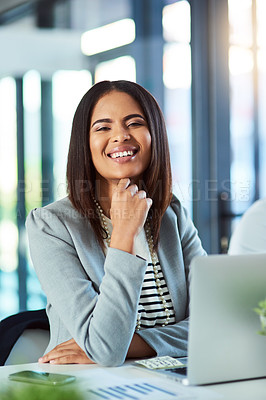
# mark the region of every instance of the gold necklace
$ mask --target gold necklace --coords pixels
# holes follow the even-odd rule
[[[101,224],[106,233],[107,237],[105,239],[107,243],[108,247],[110,247],[111,235],[110,235],[108,227],[104,213],[102,208],[95,198],[93,198],[94,200],[95,206],[96,204],[97,211],[101,221]]]
[[[170,312],[167,307],[167,303],[163,294],[163,290],[161,287],[161,281],[159,276],[158,265],[159,263],[157,255],[154,250],[153,241],[153,237],[151,232],[150,225],[147,220],[144,228],[152,263],[154,275],[157,291],[163,306],[166,315],[166,319],[162,326],[168,325],[170,318]],[[105,239],[109,248],[110,246],[111,236],[108,227],[105,215],[102,208],[94,197],[94,201],[101,221],[101,224],[106,233],[107,237]],[[142,315],[138,314],[136,328],[136,330],[140,330],[141,322],[141,316]]]

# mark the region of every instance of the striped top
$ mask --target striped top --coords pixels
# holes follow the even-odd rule
[[[175,323],[175,315],[172,302],[167,285],[165,281],[161,267],[158,258],[155,266],[153,265],[144,229],[143,228],[136,240],[136,254],[149,262],[145,273],[138,306],[138,311],[136,325],[136,330],[167,325]],[[112,228],[111,220],[105,216],[106,222],[111,236]],[[157,284],[155,279],[160,280],[160,289],[161,293],[159,293]],[[161,300],[164,299],[167,310],[167,312]],[[167,314],[169,315],[167,320]]]
[[[159,277],[160,281],[160,287],[162,290],[162,296],[166,302],[167,310],[169,310],[170,317],[166,324],[167,315],[165,308],[162,303],[161,296],[158,292],[157,286],[155,282],[155,275],[153,263],[149,262],[145,274],[140,297],[138,308],[138,317],[137,317],[140,321],[140,328],[146,328],[162,326],[175,323],[175,316],[171,298],[161,269],[160,263],[158,261],[156,264],[157,273]]]

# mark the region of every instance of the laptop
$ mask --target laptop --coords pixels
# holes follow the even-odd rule
[[[194,385],[209,384],[262,377],[266,377],[266,325],[261,322],[259,314],[253,310],[260,307],[258,303],[266,299],[266,254],[254,254],[252,255],[215,255],[194,258],[191,265],[190,304],[190,326],[189,330],[187,368],[176,368],[159,371],[169,377],[188,385]]]

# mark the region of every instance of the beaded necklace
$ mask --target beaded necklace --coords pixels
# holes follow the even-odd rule
[[[153,246],[153,239],[150,227],[150,225],[147,220],[144,228],[152,263],[154,275],[157,291],[165,311],[166,317],[165,321],[162,326],[168,325],[170,318],[170,312],[167,307],[167,303],[164,297],[162,288],[161,287],[161,281],[158,272],[158,258]],[[108,227],[107,221],[102,208],[94,197],[94,200],[101,223],[102,226],[105,231],[107,236],[105,239],[108,247],[110,246],[111,236]],[[139,330],[141,325],[141,316],[142,315],[138,314],[136,328],[136,330]]]

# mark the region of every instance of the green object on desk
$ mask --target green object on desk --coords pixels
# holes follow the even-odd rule
[[[0,400],[48,400],[46,399],[53,400],[85,400],[84,395],[76,388],[71,388],[68,386],[63,388],[61,387],[47,387],[38,385],[28,384],[22,388],[22,386],[9,388],[3,391],[0,390]]]
[[[254,310],[260,317],[261,326],[262,330],[257,332],[259,333],[258,334],[265,336],[266,336],[266,299],[261,301],[260,301],[257,308],[254,308]]]

